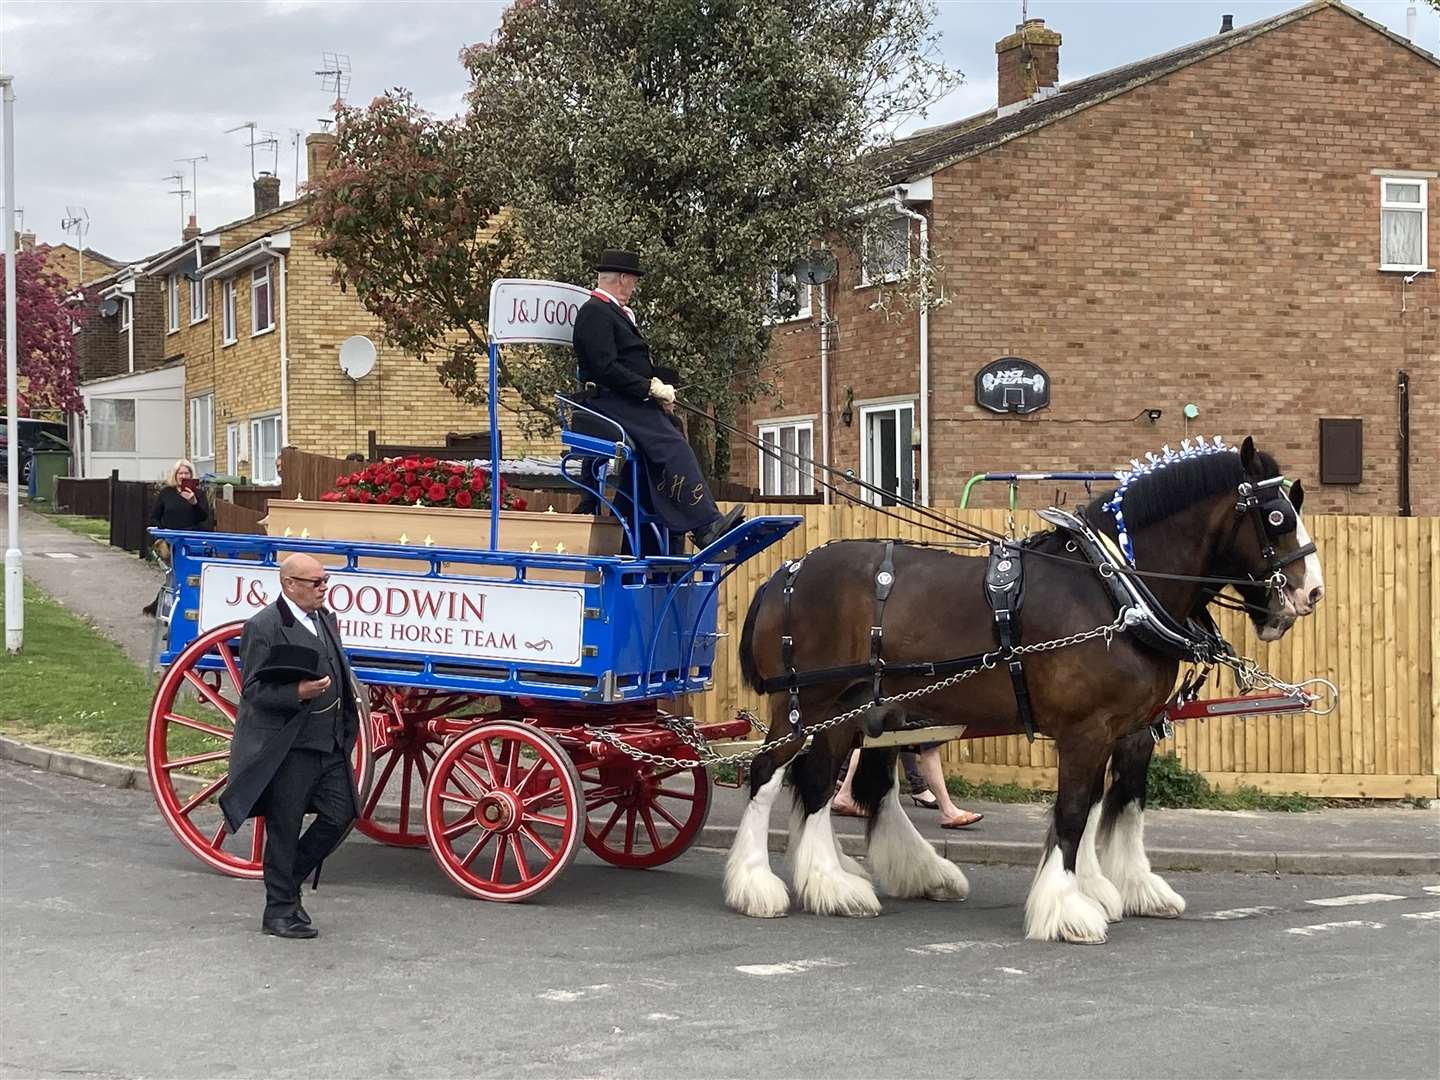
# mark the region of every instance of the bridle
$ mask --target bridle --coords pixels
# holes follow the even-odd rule
[[[1265,562],[1265,577],[1263,581],[1252,574],[1247,575],[1258,585],[1262,585],[1269,591],[1282,592],[1289,582],[1285,567],[1318,552],[1313,542],[1300,546],[1293,552],[1282,557],[1278,553],[1276,543],[1282,537],[1298,530],[1298,512],[1286,493],[1284,476],[1277,476],[1263,481],[1240,483],[1237,488],[1236,516],[1223,550],[1233,555],[1236,538],[1247,520],[1254,524],[1262,558]]]

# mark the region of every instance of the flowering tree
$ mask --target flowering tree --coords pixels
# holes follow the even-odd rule
[[[322,501],[386,505],[392,504],[487,509],[491,506],[491,484],[488,470],[429,458],[407,457],[385,459],[353,473],[338,477],[332,490],[321,495]],[[502,476],[500,483],[501,508],[522,511],[528,508],[526,500],[513,494]]]
[[[318,220],[341,279],[356,285],[395,341],[423,355],[445,352],[441,378],[468,401],[484,400],[485,298],[497,273],[587,282],[590,262],[606,246],[638,250],[649,269],[636,303],[659,361],[682,370],[686,400],[726,415],[764,388],[771,325],[787,306],[766,285],[823,237],[856,232],[855,210],[878,194],[873,149],[955,80],[934,58],[930,0],[731,0],[719,5],[689,0],[516,0],[493,40],[461,54],[472,81],[467,114],[461,123],[425,119],[403,91],[339,118],[338,170],[317,185]],[[573,383],[573,356],[563,348],[500,372],[526,403],[548,411],[553,392]],[[724,442],[692,425],[691,440],[714,476],[728,471]]]
[[[20,394],[20,413],[31,413],[41,410],[58,410],[64,412],[83,412],[83,401],[76,387],[76,359],[70,314],[64,302],[70,289],[63,278],[45,269],[45,253],[32,251],[16,253],[16,312],[18,372],[23,382]],[[0,350],[5,346],[5,293],[0,287]],[[4,282],[5,266],[0,262],[0,286]]]

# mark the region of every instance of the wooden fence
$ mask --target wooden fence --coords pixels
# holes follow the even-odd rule
[[[56,505],[76,515],[98,518],[108,518],[110,510],[110,478],[89,478],[61,477],[56,480]]]
[[[1160,747],[1223,788],[1245,783],[1264,790],[1336,797],[1439,797],[1440,687],[1440,518],[1306,516],[1326,575],[1326,595],[1314,616],[1301,620],[1280,643],[1260,643],[1243,614],[1217,611],[1222,632],[1240,649],[1283,680],[1325,677],[1341,688],[1340,705],[1328,716],[1237,717],[1185,722]],[[765,715],[758,697],[742,683],[735,658],[746,611],[756,588],[784,562],[832,539],[886,536],[921,540],[933,538],[868,509],[849,506],[767,507],[766,512],[803,514],[806,523],[779,544],[740,567],[721,588],[718,631],[725,634],[714,672],[715,691],[692,698],[690,708],[702,719],[728,718],[741,706]],[[954,741],[945,748],[947,769],[973,780],[993,780],[1054,789],[1056,757],[1052,742],[1014,737]],[[1003,510],[946,510],[947,515],[1003,532],[1007,516]],[[1030,512],[1017,512],[1015,525],[1022,531],[1043,527]],[[1207,691],[1211,696],[1238,693],[1227,676]]]

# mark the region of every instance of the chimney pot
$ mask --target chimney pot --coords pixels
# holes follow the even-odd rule
[[[182,239],[186,241],[192,240],[200,235],[201,230],[198,225],[196,215],[189,215],[188,223],[182,231]]]
[[[17,241],[17,250],[26,253],[33,253],[36,246],[36,234],[30,231],[16,233]]]
[[[1028,19],[1016,27],[1016,31],[997,42],[998,105],[1001,109],[1027,101],[1046,88],[1057,86],[1059,79],[1059,52],[1062,39],[1059,33],[1046,28],[1042,18]]]
[[[1219,33],[1223,34],[1228,33],[1233,31],[1233,14],[1222,14],[1222,21]]]
[[[266,172],[261,172],[254,182],[254,199],[255,213],[260,214],[277,208],[280,204],[280,181],[278,177]]]
[[[328,172],[333,166],[338,146],[337,138],[332,132],[311,133],[306,139],[307,159],[307,183],[313,183]]]

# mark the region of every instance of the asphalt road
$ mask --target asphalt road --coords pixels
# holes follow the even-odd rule
[[[1024,943],[1019,932],[1028,871],[994,867],[968,868],[975,895],[963,905],[889,901],[881,919],[745,920],[719,903],[720,854],[695,850],[660,872],[615,871],[586,854],[535,902],[507,907],[463,898],[423,851],[391,850],[354,838],[328,863],[320,891],[306,902],[323,934],[317,941],[285,942],[258,933],[261,885],[213,875],[175,845],[146,793],[96,786],[5,762],[0,775],[0,1076],[378,1077],[382,1076],[613,1077],[1424,1077],[1440,1074],[1440,887],[1433,878],[1355,878],[1222,874],[1172,874],[1191,909],[1182,921],[1125,920],[1099,948]]]

